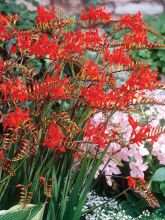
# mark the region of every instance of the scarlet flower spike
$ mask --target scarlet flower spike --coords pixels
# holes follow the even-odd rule
[[[125,178],[128,180],[128,186],[134,190],[135,192],[139,193],[142,197],[146,199],[146,200],[152,208],[160,207],[160,205],[157,199],[148,187],[147,183],[143,178],[137,177],[132,177],[129,176]]]

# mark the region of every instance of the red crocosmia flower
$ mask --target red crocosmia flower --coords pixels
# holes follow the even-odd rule
[[[94,125],[90,123],[90,120],[87,124],[85,132],[85,137],[88,141],[92,141],[94,143],[92,144],[97,144],[99,147],[104,148],[110,137],[110,135],[105,133],[106,129],[107,129],[107,125],[105,125],[101,123],[99,125],[95,126]]]
[[[58,150],[62,153],[65,153],[66,151],[66,149],[64,147],[60,146],[58,146]]]
[[[135,132],[135,131],[138,126],[138,122],[137,121],[133,121],[135,120],[129,115],[128,117],[128,121],[132,127],[133,131]]]
[[[0,150],[0,161],[3,160],[4,156],[3,152],[4,151]]]
[[[64,136],[57,125],[55,125],[57,124],[53,122],[50,126],[49,129],[46,134],[46,138],[43,143],[43,146],[47,146],[51,149],[53,149],[57,146],[61,146],[62,142],[64,138]]]
[[[136,192],[140,194],[149,204],[152,208],[160,207],[160,205],[157,199],[151,191],[149,187],[148,186],[147,182],[143,178],[139,177],[134,177],[134,178],[129,176],[125,178],[128,180],[128,184],[130,188],[131,188]]]
[[[38,82],[35,82],[34,85],[34,93],[31,95],[35,98],[39,95],[37,94],[41,94],[42,97],[45,98],[48,96],[55,100],[60,98],[64,100],[66,99],[67,95],[67,90],[69,93],[70,89],[67,77],[62,80],[60,79],[58,75],[54,77],[47,76],[47,77],[44,83],[38,84]]]
[[[4,62],[2,61],[0,61],[0,68],[4,68]]]
[[[144,31],[140,31],[142,32],[131,32],[125,35],[124,37],[124,41],[130,44],[134,45],[135,43],[139,45],[140,44],[145,44],[143,45],[147,44],[148,40],[147,39],[147,33]]]
[[[5,66],[3,61],[0,61],[0,81],[2,80],[2,76],[5,74],[5,67],[4,69]],[[3,86],[1,84],[0,89],[0,91]]]
[[[42,34],[44,35],[39,35],[38,39],[33,43],[31,44],[29,54],[32,55],[34,54],[37,58],[38,57],[44,56],[45,57],[49,55],[50,59],[52,58],[56,58],[57,54],[58,56],[59,45],[57,45],[57,42],[55,36],[53,39],[49,39],[49,36],[46,34]]]
[[[15,82],[9,82],[7,81],[2,84],[4,85],[0,85],[0,90],[4,96],[4,100],[6,101],[10,100],[9,99],[10,96],[14,102],[19,101],[21,102],[19,103],[24,103],[25,100],[30,98],[30,97],[27,92],[26,88],[26,84],[23,82],[22,82],[17,78]]]
[[[69,89],[68,79],[66,78],[65,78],[62,80],[58,78],[57,79],[57,83],[56,85],[58,86],[55,86],[51,88],[50,88],[49,92],[52,98],[56,100],[57,99],[61,98],[61,99],[65,100],[67,96],[66,91],[66,90],[70,90]]]
[[[4,27],[0,22],[0,41],[5,41],[9,40],[12,36],[12,32],[6,29],[8,28]]]
[[[25,51],[29,50],[32,40],[32,37],[29,31],[18,31],[17,38],[18,45],[18,49],[20,49],[20,51]]]
[[[150,131],[150,127],[148,124],[147,126],[141,127],[137,132],[133,133],[132,132],[132,136],[130,140],[131,143],[138,143],[136,144],[141,143],[142,143],[144,139],[149,138],[151,139],[152,138],[148,136],[148,135]]]
[[[39,24],[45,25],[51,22],[56,19],[57,19],[56,15],[55,14],[54,9],[52,6],[52,10],[51,12],[44,10],[46,9],[42,6],[39,6],[37,9],[37,15],[36,22],[37,26]]]
[[[10,53],[15,54],[16,54],[17,50],[17,47],[14,45],[13,44],[10,48]]]
[[[134,90],[132,89],[136,89],[135,88],[140,90],[145,89],[153,90],[153,86],[152,85],[156,83],[157,83],[157,71],[151,71],[149,67],[147,66],[144,68],[140,68],[137,72],[137,70],[132,72],[132,73],[129,79],[126,84],[127,85],[129,85],[129,89]]]
[[[15,25],[18,20],[18,15],[16,14],[14,14],[13,19],[13,24]]]
[[[128,181],[128,186],[131,188],[135,189],[136,188],[137,180],[141,182],[141,184],[145,185],[146,183],[146,182],[143,178],[139,177],[134,177],[136,178],[129,176],[126,177],[126,178]]]
[[[105,94],[102,89],[101,89],[99,85],[94,85],[92,86],[88,87],[90,88],[82,88],[81,91],[82,92],[81,95],[87,100],[89,105],[92,106],[102,106],[106,103]]]
[[[82,11],[81,18],[83,21],[92,21],[99,22],[101,19],[101,21],[106,23],[110,21],[111,19],[111,15],[108,13],[102,10],[104,9],[100,8],[97,9],[93,6],[92,6],[88,9],[90,10],[86,13],[83,9]]]
[[[85,63],[80,72],[80,77],[78,78],[89,80],[99,80],[97,81],[102,82],[103,80],[103,83],[106,79],[103,77],[101,77],[100,73],[101,71],[98,66],[98,65],[93,62],[91,59],[90,61],[89,61],[86,63]]]
[[[145,28],[145,24],[142,20],[142,17],[140,13],[135,14],[137,15],[133,15],[135,16],[128,15],[121,17],[120,21],[120,25],[126,27],[128,27],[132,30],[127,34],[125,35],[124,40],[126,42],[130,44],[146,44],[148,42],[147,39],[147,34]]]
[[[115,49],[112,51],[112,55],[108,49],[105,49],[104,52],[103,61],[108,60],[111,67],[112,64],[113,65],[117,64],[120,65],[128,66],[133,63],[132,62],[132,61],[129,55],[127,53],[126,55],[123,48],[118,48],[120,49]]]
[[[94,29],[96,30],[90,30],[85,33],[85,42],[87,46],[88,48],[88,46],[92,48],[92,46],[93,44],[96,48],[97,44],[99,46],[103,44],[104,42],[105,35],[104,37],[104,35],[100,36],[99,35],[98,29]]]
[[[127,176],[126,179],[127,179],[129,188],[134,188],[136,185],[136,180],[130,176]]]
[[[9,40],[13,35],[15,31],[13,30],[15,29],[10,30],[12,29],[9,29],[11,23],[12,17],[7,15],[8,16],[5,16],[0,13],[0,42],[1,40],[4,41]]]
[[[73,157],[79,159],[80,157],[81,156],[77,153],[73,153]]]
[[[144,30],[145,23],[143,22],[141,13],[139,11],[137,14],[133,15],[124,15],[124,16],[120,18],[120,25],[121,25],[125,27],[130,27],[131,29],[132,30],[140,32],[140,31]]]
[[[56,75],[59,75],[62,69],[62,67],[58,64],[59,63],[55,61],[53,64],[54,64],[54,68],[56,72]]]
[[[6,26],[10,25],[9,18],[8,14],[7,16],[5,16],[0,13],[0,23],[4,25],[5,26]]]
[[[64,33],[64,38],[61,44],[62,44],[62,47],[60,53],[61,54],[65,56],[75,53],[83,54],[82,53],[82,49],[85,47],[86,43],[85,35],[80,29],[79,27],[76,33],[72,31],[68,33]]]
[[[29,121],[30,119],[29,114],[29,110],[25,111],[21,110],[20,108],[16,107],[15,111],[11,113],[9,113],[7,117],[3,119],[2,123],[3,123],[4,128],[8,127],[13,128],[18,128],[21,124],[22,123],[26,121]]]

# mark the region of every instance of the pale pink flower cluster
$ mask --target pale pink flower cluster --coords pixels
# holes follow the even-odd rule
[[[144,142],[136,144],[128,144],[132,133],[132,127],[129,123],[128,118],[128,114],[121,112],[116,112],[113,116],[108,123],[108,128],[109,132],[113,128],[121,134],[121,138],[126,146],[121,146],[123,145],[115,142],[110,144],[108,150],[107,154],[106,154],[102,163],[97,173],[96,178],[99,173],[105,174],[106,179],[108,184],[110,185],[112,184],[111,177],[114,175],[121,174],[120,167],[123,166],[123,162],[127,162],[129,166],[130,170],[130,176],[135,177],[140,177],[144,178],[144,173],[149,167],[147,160],[147,155],[151,154],[156,157],[157,157],[160,163],[161,164],[165,165],[165,135],[161,135],[158,140],[158,141],[154,143],[152,147],[147,148]],[[149,109],[143,110],[144,114],[142,117],[146,116],[150,125],[154,127],[158,126],[160,124],[160,120],[165,119],[165,110],[164,106],[154,105]],[[101,122],[105,121],[105,116],[101,113],[96,114],[92,120],[92,124],[93,123],[97,125]],[[134,114],[130,116],[132,116],[134,120],[139,122],[141,120],[141,116],[137,115],[138,114]],[[157,99],[163,98],[157,94]]]

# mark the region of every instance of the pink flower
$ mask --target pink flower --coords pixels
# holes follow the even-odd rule
[[[139,144],[139,146],[136,144],[131,144],[130,146],[130,150],[128,152],[128,156],[133,157],[135,157],[136,161],[142,161],[142,157],[148,155],[149,153],[149,151],[145,148],[143,144]]]
[[[139,144],[139,145],[138,149],[141,156],[145,156],[149,154],[149,151],[145,148],[143,144]]]
[[[112,120],[111,120],[113,125],[116,127],[117,126],[121,133],[122,130],[123,135],[122,135],[125,140],[128,141],[129,141],[130,137],[131,137],[132,129],[132,128],[128,121],[128,115],[126,113],[120,112],[116,112],[113,116]]]
[[[153,148],[151,153],[159,159],[160,163],[161,164],[165,165],[165,149],[164,145],[165,141],[165,134],[164,134],[160,136],[158,140],[158,142],[156,142],[153,144]]]
[[[92,125],[96,126],[103,122],[104,122],[105,118],[104,120],[105,117],[103,113],[101,112],[97,113],[96,113],[93,118],[92,118],[90,122],[91,122]]]
[[[104,171],[102,173],[104,174],[108,185],[112,185],[111,177],[114,173],[116,175],[121,173],[121,172],[117,165],[114,161],[110,160],[109,163],[107,163],[110,158],[109,156],[105,156],[103,163],[100,165],[99,169],[96,174],[95,177],[96,178],[98,176],[100,171]]]
[[[133,177],[140,177],[144,178],[144,171],[146,171],[148,167],[147,165],[142,163],[139,161],[135,162],[133,162],[129,163],[129,166],[131,170],[130,175]]]
[[[105,176],[106,178],[107,184],[111,186],[112,184],[111,176],[114,174],[116,175],[121,173],[120,169],[118,168],[116,163],[111,160],[106,167],[104,171]]]
[[[116,153],[117,152],[121,149],[121,146],[119,144],[114,142],[115,143],[111,143],[108,149],[108,153],[111,154],[111,155]]]
[[[122,148],[120,152],[116,155],[120,156],[118,157],[125,161],[129,162],[128,152],[128,148],[124,147],[126,148]]]
[[[132,144],[131,146],[130,144],[130,148],[128,152],[128,156],[130,157],[134,157],[136,160],[137,161],[143,161],[142,157],[143,156],[139,153],[138,148],[136,144]]]

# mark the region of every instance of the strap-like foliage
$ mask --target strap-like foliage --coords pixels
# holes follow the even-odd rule
[[[102,9],[90,8],[88,12],[83,11],[79,19],[61,17],[53,6],[49,12],[42,5],[37,8],[37,14],[35,27],[29,30],[21,30],[17,27],[18,15],[9,16],[0,14],[0,47],[3,52],[0,58],[0,107],[2,131],[0,138],[1,143],[0,150],[0,191],[4,206],[7,202],[7,194],[11,193],[14,199],[11,203],[18,202],[13,187],[18,184],[21,190],[21,203],[24,207],[32,201],[38,203],[43,201],[46,197],[50,199],[48,205],[52,211],[48,211],[47,219],[58,219],[63,220],[67,219],[78,220],[88,192],[98,168],[102,166],[102,174],[109,161],[115,166],[115,161],[119,161],[116,166],[122,164],[118,157],[117,153],[121,153],[122,149],[126,151],[134,144],[138,146],[148,140],[153,144],[164,131],[164,128],[159,127],[153,128],[147,124],[143,126],[132,118],[131,113],[141,113],[139,106],[156,104],[164,105],[163,101],[147,97],[147,92],[159,89],[164,89],[164,84],[157,81],[157,72],[150,69],[147,63],[135,61],[130,54],[130,50],[152,49],[165,48],[164,43],[149,42],[147,32],[151,33],[159,39],[163,39],[158,33],[143,22],[140,13],[113,19],[111,15]],[[125,141],[125,134],[118,125],[110,121],[114,114],[119,112],[127,115],[131,135]],[[141,184],[133,188],[140,193],[153,206],[153,197],[149,190],[145,195]],[[104,121],[91,122],[101,111],[105,117]],[[123,39],[116,40],[114,34],[126,29]],[[123,73],[129,76],[119,85],[117,79]],[[110,146],[114,143],[120,145],[121,149],[114,153]],[[110,28],[110,32],[100,32],[99,26]],[[103,166],[101,163],[103,158],[107,160]],[[56,185],[50,180],[55,179]],[[28,185],[29,181],[34,184]]]

